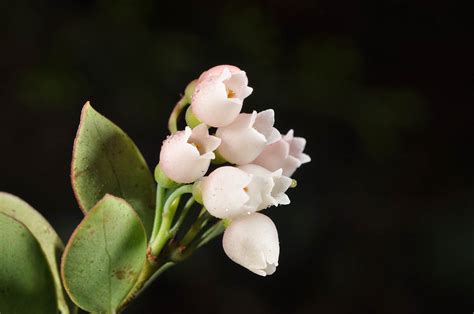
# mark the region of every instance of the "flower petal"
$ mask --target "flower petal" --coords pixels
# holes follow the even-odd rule
[[[252,176],[234,167],[225,166],[216,169],[207,177],[203,181],[201,187],[203,201],[204,205],[211,215],[220,218],[228,218],[237,216],[245,212],[244,205],[249,200],[249,196],[245,190],[245,189],[252,179]]]
[[[269,109],[258,113],[255,122],[253,126],[257,131],[264,135],[267,141],[267,145],[273,143],[281,139],[281,134],[277,129],[273,127],[275,121],[274,116],[274,109]]]
[[[264,167],[270,171],[275,171],[283,167],[284,161],[288,158],[290,146],[286,141],[281,140],[266,146],[262,152],[252,163],[259,165]]]
[[[282,169],[279,169],[273,173],[258,165],[252,164],[248,164],[243,166],[239,166],[238,168],[252,175],[252,180],[248,186],[249,194],[250,198],[249,202],[254,202],[253,206],[258,202],[256,210],[261,210],[271,206],[277,206],[281,204],[285,205],[289,204],[290,201],[287,195],[285,194],[286,190],[290,187],[292,180],[286,176],[282,176]]]
[[[238,99],[229,99],[227,96],[226,86],[219,77],[211,76],[197,85],[192,97],[191,109],[195,116],[201,121],[213,127],[218,127],[227,125],[234,121],[240,113],[242,106],[242,102]]]
[[[238,165],[247,164],[256,158],[263,150],[266,144],[265,136],[252,127],[253,123],[257,117],[255,112],[252,114],[240,114],[234,122],[228,126],[219,128],[216,133],[216,136],[222,139],[221,144],[218,149],[219,153],[228,161]]]
[[[206,124],[200,124],[194,128],[191,135],[188,140],[189,143],[194,144],[201,154],[206,154],[215,150],[220,144],[222,140],[217,137],[209,135],[208,128]]]
[[[241,71],[238,67],[231,65],[219,65],[214,67],[202,73],[199,78],[198,81],[199,82],[203,80],[204,80],[210,76],[219,76],[223,71],[226,68],[232,73],[240,72]]]
[[[192,130],[187,127],[184,131],[180,131],[168,137],[163,143],[160,153],[160,166],[163,172],[172,180],[179,183],[191,183],[204,176],[208,169],[210,164],[210,158],[202,158],[197,147],[187,142],[187,140],[192,136]]]

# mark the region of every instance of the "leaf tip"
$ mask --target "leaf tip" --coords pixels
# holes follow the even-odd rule
[[[76,189],[76,175],[74,169],[75,169],[76,153],[78,143],[81,133],[86,116],[89,110],[90,109],[94,110],[89,100],[85,102],[82,108],[80,117],[79,124],[76,134],[73,145],[72,153],[72,157],[70,167],[70,174],[71,184],[74,195],[81,210],[85,215],[88,209],[84,207],[82,202]]]
[[[83,108],[83,109],[90,108],[88,107],[92,108],[91,103],[89,100],[87,100],[84,105]]]
[[[80,125],[81,123],[82,121],[86,119],[87,116],[90,111],[93,113],[97,113],[97,112],[93,107],[91,104],[91,100],[90,102],[89,100],[85,102],[81,110],[80,120]],[[78,126],[80,127],[82,125]]]
[[[119,197],[109,193],[106,193],[103,197],[98,203],[100,203],[104,202],[108,200],[110,200],[118,202],[124,201],[124,202],[126,201]]]

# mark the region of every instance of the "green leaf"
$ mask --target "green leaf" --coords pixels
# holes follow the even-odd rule
[[[49,314],[57,312],[57,303],[54,291],[54,283],[52,274],[45,256],[37,240],[24,224],[7,215],[0,213],[0,313],[12,313],[19,314],[28,313]]]
[[[124,199],[136,210],[144,225],[148,236],[151,233],[154,213],[155,195],[156,186],[154,180],[142,155],[132,140],[116,125],[93,109],[88,101],[83,107],[80,124],[74,144],[71,172],[72,184],[78,203],[85,214],[106,194],[111,194]]]
[[[33,235],[39,243],[45,255],[53,276],[56,292],[58,307],[61,313],[67,314],[69,313],[69,309],[65,299],[59,274],[58,259],[61,256],[64,246],[61,240],[55,231],[45,218],[31,206],[19,198],[13,195],[4,192],[0,192],[0,212],[12,217],[25,225]]]
[[[92,208],[74,232],[67,245],[63,256],[61,270],[64,286],[70,297],[79,307],[90,312],[114,312],[132,288],[145,263],[147,242],[144,228],[138,216],[130,205],[122,199],[107,194],[98,204]]]

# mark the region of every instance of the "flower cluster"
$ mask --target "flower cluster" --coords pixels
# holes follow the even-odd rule
[[[310,161],[310,157],[303,152],[306,142],[304,138],[293,136],[293,129],[283,136],[274,126],[275,118],[273,109],[269,109],[261,112],[241,113],[244,100],[251,94],[253,89],[249,87],[246,73],[235,66],[221,65],[212,68],[205,72],[193,83],[189,98],[190,106],[186,115],[187,127],[171,135],[163,142],[158,168],[163,175],[174,184],[194,184],[196,198],[212,216],[225,220],[227,227],[224,233],[223,242],[224,251],[235,262],[262,276],[272,274],[278,265],[279,249],[278,233],[274,224],[268,217],[258,212],[271,206],[286,205],[291,203],[286,191],[295,182],[290,178],[299,166]],[[212,163],[218,166],[206,176]]]

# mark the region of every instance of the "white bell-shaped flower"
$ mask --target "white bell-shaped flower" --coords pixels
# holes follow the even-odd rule
[[[286,205],[290,204],[290,200],[286,193],[287,189],[291,186],[292,180],[288,177],[282,175],[282,168],[272,172],[258,165],[252,164],[240,166],[238,168],[252,175],[252,180],[247,189],[250,197],[256,197],[255,203],[258,202],[257,211],[267,208],[271,206]]]
[[[260,155],[266,146],[279,140],[281,136],[277,129],[273,127],[274,123],[274,110],[270,109],[258,113],[254,110],[252,114],[242,113],[230,125],[223,127],[217,128],[216,136],[223,140],[218,150],[221,155],[229,162],[234,164],[241,165],[247,164],[251,162]]]
[[[291,184],[292,180],[282,175],[281,169],[271,172],[260,166],[256,165],[245,165],[237,168],[229,166],[220,167],[215,170],[207,177],[203,178],[199,185],[203,204],[211,215],[218,218],[234,218],[243,215],[247,215],[266,208],[270,206],[285,205],[291,203],[288,197],[285,193]]]
[[[278,266],[279,252],[279,244],[278,233],[275,225],[269,217],[259,213],[255,213],[248,215],[239,217],[231,222],[231,223],[226,229],[223,236],[223,247],[225,252],[231,260],[240,265],[259,275],[264,276],[273,274]]]
[[[201,124],[192,129],[187,126],[184,131],[179,131],[167,138],[163,143],[160,154],[160,167],[167,176],[174,181],[180,183],[191,183],[204,176],[209,168],[211,160],[215,158],[214,150],[218,147],[221,141],[219,138],[209,135],[207,125]]]
[[[296,169],[303,164],[311,161],[311,157],[303,152],[307,141],[301,137],[294,137],[294,132],[291,130],[278,141],[266,146],[261,153],[252,163],[255,164],[260,165],[271,171],[275,171],[281,168],[283,171],[283,175],[288,177],[292,176]]]
[[[219,127],[228,125],[236,119],[242,108],[243,100],[251,94],[253,89],[248,86],[248,79],[245,72],[233,66],[222,66],[219,68],[210,70],[204,73],[198,82],[192,95],[191,108],[193,114],[202,122],[214,127]]]
[[[235,217],[248,212],[254,212],[256,208],[255,204],[250,204],[250,197],[248,194],[248,186],[252,179],[252,175],[245,172],[237,168],[229,166],[226,166],[215,169],[208,177],[204,177],[200,185],[203,204],[211,215],[218,218],[228,218]]]

